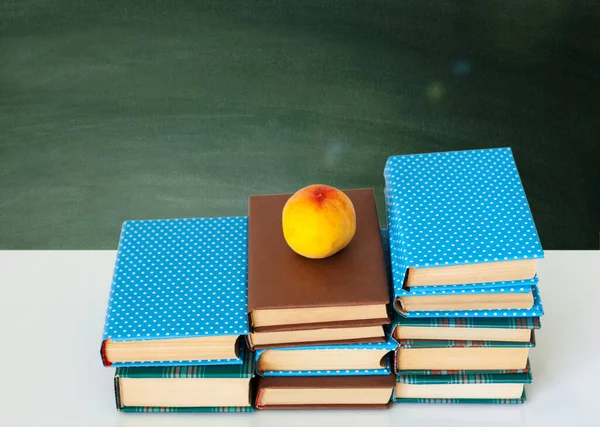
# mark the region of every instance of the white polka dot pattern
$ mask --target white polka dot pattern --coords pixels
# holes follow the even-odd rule
[[[111,338],[116,341],[141,340],[248,334],[247,311],[247,217],[230,217],[226,218],[207,218],[129,221],[123,225],[107,312],[104,334],[104,339]]]
[[[274,371],[256,372],[263,376],[344,376],[367,375],[389,375],[391,372],[391,362],[390,364],[391,354],[386,359],[386,366],[379,369],[371,369],[349,370],[344,369],[338,370],[305,370],[293,371],[289,370],[283,371]],[[393,339],[388,337],[386,342],[371,343],[337,344],[335,345],[319,345],[296,347],[291,347],[271,348],[270,351],[283,351],[316,350],[324,351],[335,350],[388,350],[392,353],[398,347],[398,343]],[[255,351],[256,367],[258,368],[258,361],[265,349]]]
[[[456,317],[465,318],[463,317],[476,318],[481,317],[485,318],[492,317],[538,317],[544,315],[544,310],[537,285],[532,287],[534,303],[531,309],[513,309],[509,310],[497,309],[490,310],[444,311],[410,311],[406,313],[402,313],[403,317],[412,318]]]
[[[430,267],[526,259],[543,258],[543,253],[527,201],[510,148],[497,149],[465,151],[391,157],[387,161],[384,174],[386,182],[385,190],[391,250],[391,260],[394,283],[397,294],[403,283],[407,267]]]

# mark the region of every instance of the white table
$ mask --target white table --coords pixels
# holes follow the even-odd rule
[[[37,426],[48,425],[100,427],[175,426],[269,426],[310,427],[317,424],[338,427],[346,425],[422,427],[437,426],[571,426],[600,425],[600,354],[598,326],[600,322],[600,252],[570,251],[548,251],[539,268],[541,295],[546,311],[531,358],[534,383],[527,387],[529,401],[523,405],[448,405],[396,404],[386,411],[269,411],[244,414],[124,414],[116,411],[113,399],[112,369],[102,367],[99,352],[105,310],[115,255],[114,251],[0,251],[0,319],[2,326],[1,360],[4,371],[0,379],[0,426]]]

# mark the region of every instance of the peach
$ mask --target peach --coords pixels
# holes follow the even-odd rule
[[[356,214],[352,202],[346,194],[331,186],[316,184],[301,189],[289,198],[283,209],[282,216],[282,223],[284,238],[292,250],[305,257],[315,259],[326,258],[340,251],[350,243],[356,231]]]

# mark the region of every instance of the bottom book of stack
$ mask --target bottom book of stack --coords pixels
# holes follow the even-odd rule
[[[117,368],[114,378],[115,394],[117,409],[127,412],[246,412],[253,411],[254,395],[253,381],[255,368],[253,354],[246,351],[243,355],[243,363],[235,365],[183,366],[140,367]]]

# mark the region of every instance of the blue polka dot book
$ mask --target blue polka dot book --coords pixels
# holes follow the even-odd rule
[[[389,158],[384,169],[386,206],[388,218],[388,247],[396,310],[405,317],[536,317],[544,314],[537,288],[537,263],[544,255],[518,171],[510,148],[477,150],[396,156]]]
[[[204,218],[126,221],[122,228],[106,315],[101,350],[102,360],[105,366],[124,367],[216,365],[242,364],[241,348],[249,331],[247,316],[247,217],[230,217],[226,218]]]

